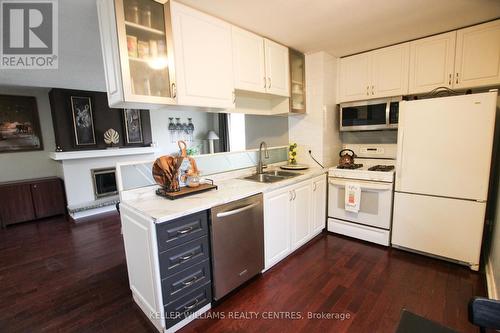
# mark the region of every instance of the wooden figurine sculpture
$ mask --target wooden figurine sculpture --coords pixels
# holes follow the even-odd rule
[[[181,154],[178,156],[170,156],[168,155],[159,157],[155,162],[152,169],[152,173],[154,178],[158,185],[162,186],[163,190],[166,192],[176,192],[180,190],[179,177],[179,169],[184,159],[187,155],[186,150],[186,145],[184,141],[179,141],[178,144],[181,150]]]

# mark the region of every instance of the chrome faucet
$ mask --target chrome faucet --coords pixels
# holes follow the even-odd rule
[[[269,157],[269,155],[266,142],[263,141],[260,143],[258,157],[258,162],[256,168],[257,175],[258,174],[263,174],[263,170],[265,166],[262,161],[262,149],[264,146],[265,158],[268,159]]]

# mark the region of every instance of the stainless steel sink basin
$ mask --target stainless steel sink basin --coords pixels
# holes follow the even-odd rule
[[[266,183],[272,183],[280,181],[301,175],[300,173],[295,173],[277,170],[273,171],[268,171],[262,174],[256,174],[249,176],[243,178],[243,179],[257,182]]]
[[[266,183],[271,183],[279,181],[286,179],[286,178],[279,176],[275,176],[267,174],[256,174],[246,177],[243,178],[243,179],[257,182]]]
[[[263,174],[268,174],[270,175],[283,177],[288,178],[292,178],[301,175],[300,173],[291,172],[287,171],[277,170],[273,170],[275,171],[268,171]]]

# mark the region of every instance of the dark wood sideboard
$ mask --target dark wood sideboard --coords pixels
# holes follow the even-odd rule
[[[55,177],[43,178],[1,183],[0,184],[0,222],[2,227],[13,224],[64,214],[66,213],[66,200],[63,181],[59,178]]]

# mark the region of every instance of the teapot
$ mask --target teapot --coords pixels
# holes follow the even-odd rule
[[[352,149],[342,149],[339,153],[339,157],[340,157],[339,161],[339,165],[349,165],[354,164],[354,158],[358,157],[357,156]]]

